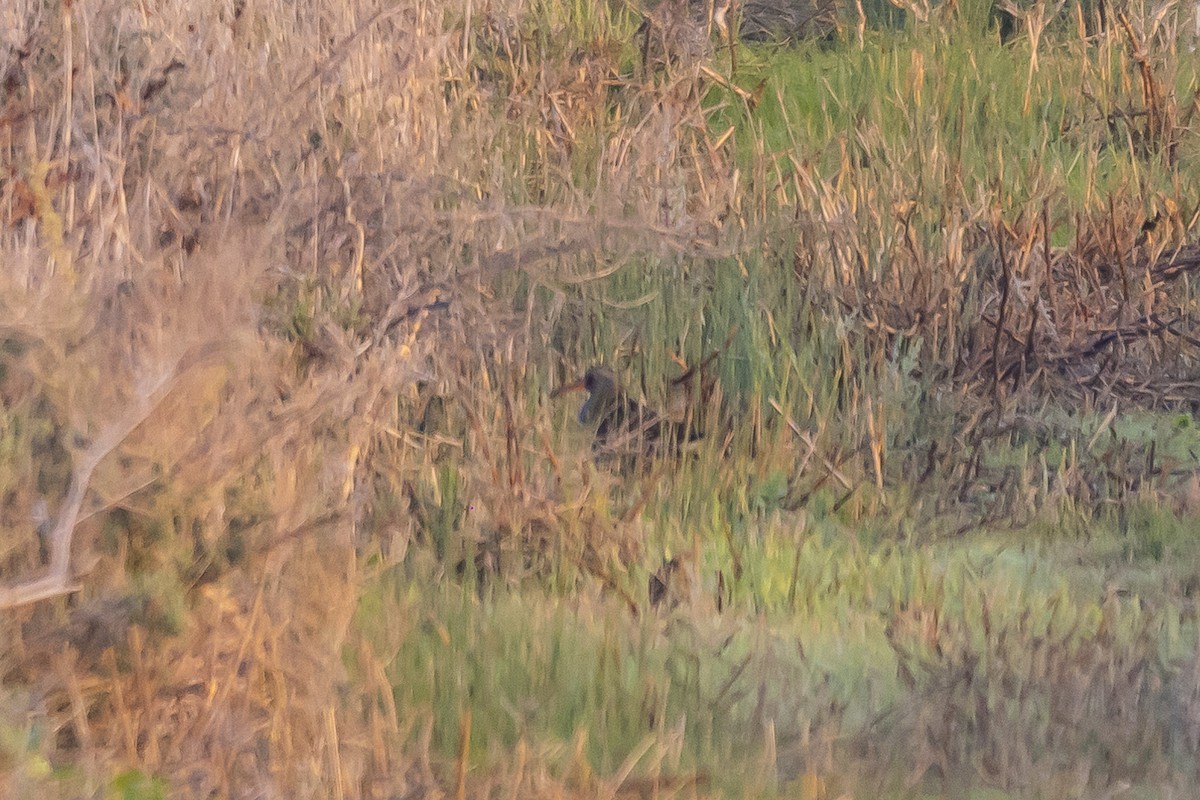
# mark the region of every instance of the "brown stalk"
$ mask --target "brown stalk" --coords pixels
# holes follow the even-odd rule
[[[1049,297],[1050,309],[1057,320],[1059,316],[1058,301],[1056,287],[1056,282],[1054,278],[1051,250],[1051,240],[1049,212],[1049,199],[1043,201],[1042,215],[1044,262],[1045,273],[1044,277]]]
[[[1112,244],[1117,259],[1122,285],[1123,296],[1122,311],[1125,304],[1129,302],[1131,296],[1130,291],[1129,276],[1124,251],[1119,242],[1116,224],[1115,206],[1113,197],[1110,193],[1108,198],[1109,212],[1109,230]],[[1122,312],[1118,314],[1118,318],[1123,316]]]
[[[1002,272],[1001,293],[992,345],[993,357],[993,393],[995,402],[999,403],[999,386],[1002,372],[1000,352],[1000,340],[1005,329],[1011,278],[1010,270],[1005,247],[1005,238],[997,223],[995,227],[995,235]]]
[[[1119,23],[1125,32],[1129,42],[1131,56],[1137,65],[1142,83],[1144,99],[1147,106],[1147,120],[1146,137],[1149,142],[1161,145],[1166,128],[1158,86],[1151,69],[1144,45],[1135,35],[1126,12],[1121,12],[1118,17]]]
[[[466,800],[466,776],[468,765],[472,721],[471,710],[469,706],[463,713],[461,720],[460,744],[457,762],[455,800]]]

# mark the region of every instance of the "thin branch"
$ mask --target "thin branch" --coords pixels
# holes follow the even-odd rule
[[[77,591],[80,586],[73,581],[70,571],[70,556],[74,533],[92,477],[99,464],[145,421],[171,392],[182,374],[214,353],[214,346],[201,346],[188,350],[169,368],[141,389],[137,398],[124,416],[112,423],[79,454],[73,470],[69,487],[50,538],[50,563],[41,577],[13,585],[0,587],[0,609],[16,607]]]

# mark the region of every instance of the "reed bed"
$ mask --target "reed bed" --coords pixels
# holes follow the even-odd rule
[[[1200,583],[1196,301],[1199,64],[1192,8],[1179,4],[762,4],[503,2],[14,2],[0,11],[0,526],[0,794],[16,797],[967,797],[1176,797],[1200,780],[1200,654],[1194,595]],[[662,409],[671,380],[717,349],[706,391],[690,399],[706,433],[681,456],[598,464],[570,405],[549,395],[595,362],[614,367],[635,397]]]

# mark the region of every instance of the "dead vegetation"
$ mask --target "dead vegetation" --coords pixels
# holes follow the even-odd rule
[[[24,687],[33,706],[3,724],[43,731],[6,756],[6,790],[23,794],[40,762],[70,769],[64,792],[104,793],[123,764],[188,796],[430,796],[454,782],[429,763],[423,722],[398,716],[378,657],[349,624],[372,556],[391,564],[413,548],[427,548],[450,567],[506,576],[563,563],[604,578],[610,542],[631,559],[638,549],[626,529],[568,503],[552,475],[529,471],[530,459],[553,458],[553,445],[533,422],[534,369],[556,319],[532,321],[563,287],[596,280],[606,267],[588,253],[676,253],[720,247],[716,208],[732,202],[720,150],[707,142],[692,73],[652,90],[619,83],[613,44],[583,42],[581,51],[547,51],[538,19],[516,8],[472,19],[470,6],[317,7],[302,16],[277,5],[171,5],[144,13],[122,4],[26,4],[8,9],[3,71],[4,373],[6,461],[4,567],[6,686]],[[346,650],[355,653],[355,700],[338,699]],[[613,90],[638,124],[608,124]],[[467,535],[452,483],[472,489]],[[580,159],[595,163],[587,185],[572,183]],[[531,772],[531,796],[555,791]]]
[[[55,3],[21,0],[0,15],[0,257],[0,455],[0,637],[4,638],[0,780],[4,793],[199,797],[704,796],[722,789],[686,761],[685,726],[662,719],[671,688],[640,687],[654,732],[600,775],[581,732],[569,748],[523,739],[501,758],[473,739],[471,709],[399,705],[395,654],[421,631],[452,638],[428,605],[384,605],[382,632],[361,619],[371,589],[400,573],[416,593],[465,586],[473,599],[534,588],[593,611],[609,599],[631,620],[752,606],[755,536],[745,519],[788,520],[822,498],[851,521],[940,520],[930,540],[982,526],[1024,525],[1059,507],[1130,509],[1182,497],[1196,465],[1115,437],[1108,417],[1074,461],[1045,462],[1061,433],[1041,417],[1048,398],[1082,407],[1194,411],[1199,338],[1194,335],[1195,198],[1139,189],[1061,211],[1062,190],[1031,166],[1020,208],[967,182],[941,127],[913,131],[905,146],[864,122],[823,154],[799,140],[783,152],[765,152],[755,129],[765,81],[748,90],[704,19],[632,14],[629,9],[510,3],[191,4]],[[975,671],[1006,639],[1028,636],[1024,619],[997,634],[911,606],[891,609],[886,637],[919,709],[893,724],[920,741],[913,782],[984,763],[989,781],[1015,789],[1038,749],[1069,750],[1119,717],[1147,723],[1102,746],[1151,754],[1101,777],[1070,774],[1072,790],[1171,770],[1152,750],[1166,737],[1176,753],[1196,753],[1194,663],[1144,663],[1159,617],[1122,641],[1047,634],[1021,684]],[[720,385],[703,389],[716,421],[697,455],[623,476],[589,467],[546,389],[595,360],[617,365],[656,406],[654,378],[694,363],[736,329]],[[1128,14],[1100,45],[1128,79],[1117,92],[1097,65],[1061,135],[1176,176],[1193,153],[1194,102],[1175,95],[1177,17]],[[725,651],[736,634],[697,626],[694,640],[730,661],[712,705],[769,742],[763,772],[802,782],[817,797],[863,742],[836,749],[844,709],[820,691],[771,715],[768,680]],[[780,22],[745,5],[740,29],[831,30],[834,9],[788,5]],[[995,679],[1007,710],[974,713],[965,738],[956,715],[995,696]],[[1026,689],[1059,703],[1046,723],[1026,706]],[[996,452],[1034,442],[1024,464],[998,463]],[[787,605],[804,594],[798,548]],[[449,718],[463,736],[456,749],[441,741]],[[728,561],[706,566],[704,536]],[[922,120],[916,68],[909,113]],[[1085,679],[1097,695],[1058,694]]]

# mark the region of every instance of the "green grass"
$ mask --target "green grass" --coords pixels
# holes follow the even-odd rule
[[[763,779],[763,767],[774,767],[782,784],[801,778],[805,736],[891,743],[901,748],[915,736],[912,714],[937,702],[958,721],[966,739],[945,745],[967,757],[952,780],[965,779],[973,747],[995,746],[984,731],[968,734],[983,702],[997,718],[993,725],[1028,743],[1040,764],[1078,756],[1069,746],[1105,736],[1115,700],[1096,694],[1085,707],[1055,706],[1053,696],[1079,689],[1071,681],[1100,669],[1146,661],[1156,683],[1137,691],[1118,682],[1111,690],[1134,692],[1140,720],[1170,738],[1169,719],[1159,716],[1175,666],[1197,648],[1196,620],[1180,603],[1198,577],[1200,546],[1178,526],[1166,533],[1174,566],[1165,568],[1162,559],[1124,552],[1125,537],[1110,523],[1096,522],[1083,541],[978,532],[957,542],[915,548],[887,541],[864,545],[853,529],[827,522],[798,531],[794,518],[780,517],[757,533],[758,543],[745,549],[746,573],[734,588],[732,607],[724,613],[652,612],[633,617],[624,604],[587,583],[567,598],[534,590],[475,592],[395,574],[379,582],[364,598],[364,624],[375,640],[399,639],[389,669],[398,706],[429,709],[434,715],[434,741],[447,759],[457,755],[463,715],[471,713],[471,762],[492,768],[520,743],[538,749],[578,741],[599,773],[613,772],[646,736],[664,738],[683,732],[675,770],[706,772],[716,763],[725,766],[710,778],[736,794]],[[837,747],[830,780],[855,769],[849,748]],[[769,723],[777,740],[779,764],[763,765],[765,724]],[[1129,756],[1135,771],[1161,758],[1149,751]],[[710,547],[704,573],[730,568]],[[909,764],[894,755],[888,766],[894,780]],[[403,622],[404,629],[365,609],[377,606]]]

